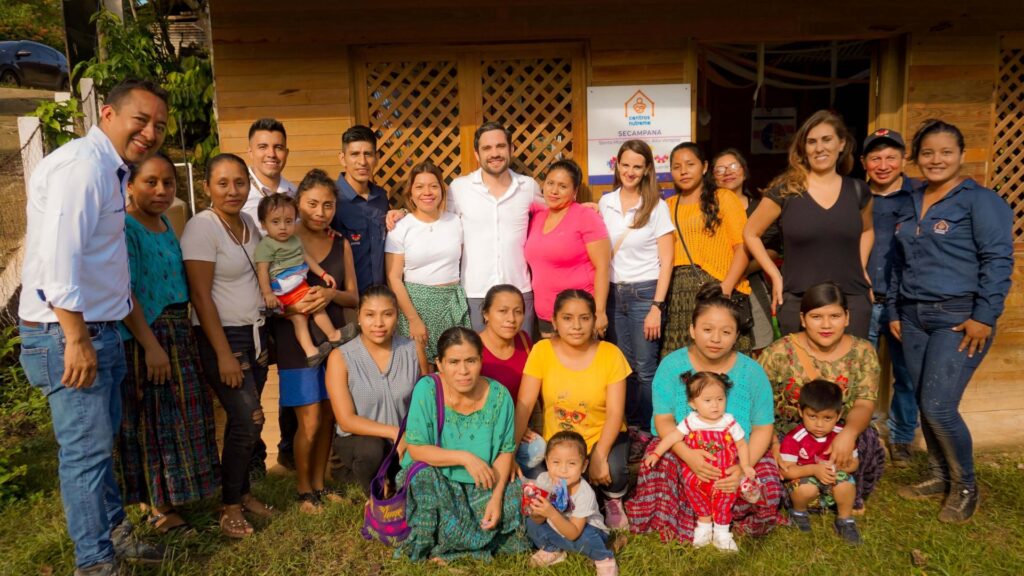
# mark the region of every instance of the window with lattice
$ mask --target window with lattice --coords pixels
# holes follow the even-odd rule
[[[561,158],[572,158],[573,145],[572,87],[572,61],[568,58],[543,58],[545,59],[483,60],[481,80],[484,119],[501,122],[513,131],[513,143],[516,154],[512,164],[513,171],[533,176],[540,176],[549,164]]]
[[[461,159],[458,96],[457,64],[451,61],[432,62],[368,62],[366,72],[368,117],[371,128],[377,132],[380,162],[376,179],[395,197],[404,183],[410,169],[420,161],[431,160],[440,168],[448,181],[458,175]]]
[[[991,186],[1005,198],[1014,210],[1014,239],[1019,242],[1024,242],[1024,49],[1009,49],[1001,51],[1001,61],[997,91],[992,170],[990,181]]]

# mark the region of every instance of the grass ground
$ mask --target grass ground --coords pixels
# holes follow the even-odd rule
[[[618,556],[623,576],[675,574],[744,575],[875,575],[880,574],[961,575],[1024,575],[1024,456],[1008,454],[982,457],[978,466],[983,505],[974,520],[965,526],[948,526],[936,522],[937,502],[904,502],[894,495],[897,486],[917,478],[925,464],[920,456],[913,469],[888,471],[860,524],[866,544],[856,550],[844,545],[831,533],[831,517],[814,518],[814,535],[808,536],[783,528],[761,540],[739,539],[741,553],[730,555],[673,544],[662,544],[656,535],[632,536]],[[145,527],[141,531],[146,537],[163,541],[174,554],[161,568],[129,567],[127,575],[391,575],[452,574],[471,576],[528,574],[581,575],[593,573],[591,565],[579,556],[549,570],[529,570],[526,554],[500,558],[492,563],[462,562],[443,568],[392,559],[390,549],[361,539],[361,509],[359,504],[329,506],[319,517],[300,515],[292,501],[293,477],[272,475],[255,486],[256,493],[285,512],[271,523],[257,524],[257,534],[245,541],[229,541],[219,536],[216,526],[216,503],[207,501],[190,508],[187,515],[198,531],[192,536],[159,538]],[[73,547],[66,533],[57,487],[53,438],[42,438],[21,452],[35,496],[0,510],[0,575],[70,574],[73,570]]]

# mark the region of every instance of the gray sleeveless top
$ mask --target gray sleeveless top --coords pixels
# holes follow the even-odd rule
[[[392,341],[392,353],[386,372],[382,374],[364,345],[361,337],[357,337],[340,347],[348,368],[348,386],[356,413],[360,416],[382,424],[398,426],[407,413],[414,385],[421,375],[414,341],[396,334]],[[336,427],[337,434],[341,436],[351,435]]]

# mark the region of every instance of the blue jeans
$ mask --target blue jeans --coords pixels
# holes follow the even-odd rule
[[[59,475],[61,495],[69,534],[75,545],[76,565],[82,568],[114,560],[114,551],[111,541],[111,529],[121,523],[125,516],[121,501],[120,490],[114,476],[112,456],[114,437],[120,426],[121,410],[121,383],[126,373],[125,355],[121,338],[114,323],[91,323],[87,324],[98,363],[96,379],[90,387],[77,389],[63,386],[65,338],[59,323],[46,323],[37,327],[19,326],[22,345],[20,360],[28,380],[47,397],[55,436],[59,446]]]
[[[589,524],[585,525],[583,531],[576,540],[569,540],[558,533],[546,522],[538,524],[530,518],[526,517],[524,521],[529,538],[539,549],[551,552],[558,551],[574,552],[582,554],[592,560],[602,560],[615,557],[613,553],[607,547],[607,534]]]
[[[970,487],[975,485],[972,439],[969,430],[959,412],[959,404],[972,375],[985,356],[992,342],[991,337],[982,351],[968,359],[967,350],[960,352],[958,348],[963,338],[963,332],[955,332],[951,329],[970,318],[973,307],[973,297],[963,297],[939,302],[903,302],[899,308],[904,355],[921,411],[922,427],[927,446],[931,471],[936,478]]]
[[[889,442],[899,444],[909,444],[913,441],[915,431],[918,425],[918,408],[913,385],[904,359],[903,344],[890,333],[884,304],[874,304],[872,311],[869,339],[877,349],[881,336],[886,339],[892,366],[893,380],[892,395],[887,424],[890,432]]]
[[[635,283],[614,283],[610,285],[608,308],[610,329],[609,340],[617,345],[625,356],[632,370],[632,374],[627,379],[626,417],[628,425],[650,431],[652,415],[652,383],[659,359],[659,340],[649,341],[644,336],[644,322],[650,311],[655,294],[657,280]]]

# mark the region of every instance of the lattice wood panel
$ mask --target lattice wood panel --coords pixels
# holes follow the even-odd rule
[[[448,182],[458,174],[461,162],[457,65],[455,61],[416,62],[412,61],[393,61],[389,62],[366,62],[366,89],[369,125],[378,135],[378,149],[381,157],[376,181],[387,189],[393,198],[401,190],[409,170],[418,162],[429,159],[441,168]]]
[[[1002,51],[999,82],[997,87],[995,138],[991,185],[1009,202],[1015,213],[1014,236],[1016,241],[1024,243],[1024,49],[1010,49]]]
[[[563,158],[572,158],[574,130],[572,108],[573,85],[572,62],[571,58],[510,59],[485,60],[481,61],[481,81],[483,104],[483,119],[501,122],[513,130],[513,139],[516,155],[512,162],[514,171],[538,177],[551,162]]]

